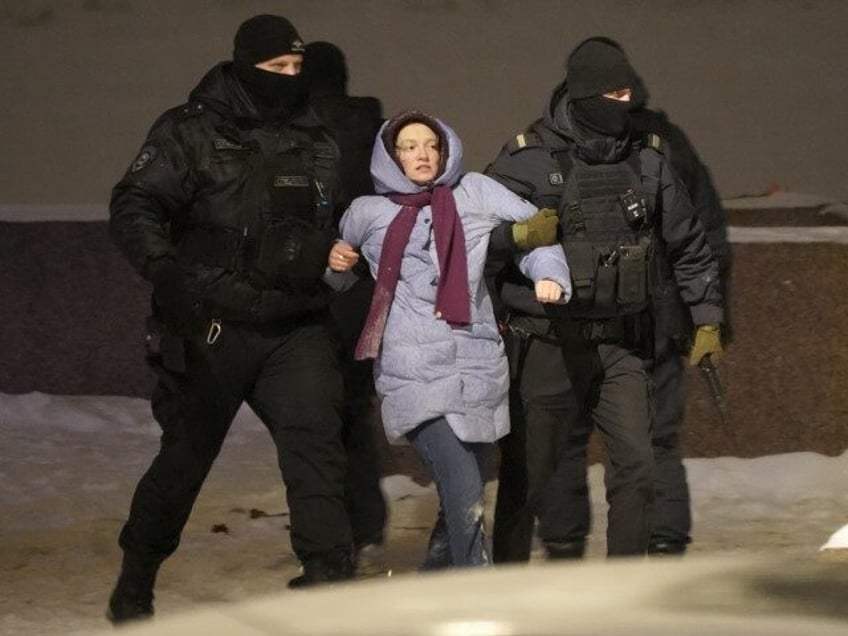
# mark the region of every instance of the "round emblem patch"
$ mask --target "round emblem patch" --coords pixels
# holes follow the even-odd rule
[[[139,154],[131,165],[130,172],[135,173],[145,168],[156,156],[156,149],[151,146],[146,146],[141,149]]]

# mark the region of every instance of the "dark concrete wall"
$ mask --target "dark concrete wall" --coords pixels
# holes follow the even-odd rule
[[[727,417],[723,424],[697,371],[688,371],[688,411],[683,443],[687,456],[752,456],[806,450],[837,456],[848,447],[848,299],[848,243],[749,243],[735,242],[732,247],[734,261],[731,306],[735,340],[719,367],[726,391]],[[109,241],[105,223],[54,223],[0,223],[0,361],[0,392],[19,393],[34,391],[61,394],[109,394],[147,397],[153,378],[143,362],[144,319],[149,307],[149,286],[132,271]],[[804,223],[815,216],[768,210],[729,215],[732,224]],[[405,462],[406,451],[385,452],[390,473],[392,462]]]
[[[806,450],[839,456],[848,446],[848,300],[848,244],[733,244],[734,267],[731,306],[735,338],[719,368],[726,390],[727,418],[723,424],[696,369],[688,371],[688,410],[682,445],[688,456],[736,455],[746,457]]]
[[[59,394],[93,394],[149,396],[152,378],[143,363],[144,320],[149,311],[149,285],[136,275],[108,238],[106,222],[50,222],[46,223],[0,223],[0,331],[0,392],[21,393],[36,391]]]

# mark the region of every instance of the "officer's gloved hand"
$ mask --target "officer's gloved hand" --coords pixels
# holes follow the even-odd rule
[[[689,362],[690,366],[698,366],[707,355],[713,362],[717,362],[723,353],[720,329],[719,325],[713,324],[705,324],[697,327],[695,335],[694,343],[690,351]]]
[[[533,216],[523,222],[512,224],[512,236],[516,246],[522,250],[528,250],[538,247],[552,245],[557,241],[558,217],[556,210],[549,208],[542,208]]]
[[[185,270],[170,258],[161,258],[151,269],[151,280],[154,290],[153,294],[156,307],[162,320],[168,328],[176,334],[185,334],[190,331],[197,318],[192,297],[186,285]]]

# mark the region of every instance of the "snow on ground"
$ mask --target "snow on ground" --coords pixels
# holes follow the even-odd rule
[[[159,433],[146,400],[117,397],[56,396],[34,393],[23,395],[0,394],[0,505],[4,513],[0,533],[0,636],[45,636],[89,634],[105,626],[103,611],[121,559],[116,538],[127,512],[133,488],[156,451]],[[242,409],[194,509],[179,550],[163,567],[157,586],[156,612],[160,617],[212,602],[232,603],[281,590],[299,567],[287,541],[285,500],[269,435],[248,409]],[[766,555],[820,559],[848,548],[848,454],[836,457],[799,453],[744,459],[730,457],[686,460],[694,500],[695,538],[692,555]],[[413,573],[422,555],[437,502],[433,486],[421,487],[402,474],[385,478],[383,485],[392,505],[387,557],[395,577]],[[603,559],[604,511],[602,469],[596,464],[589,469],[596,528],[589,550],[589,560]],[[491,513],[496,483],[487,488]]]

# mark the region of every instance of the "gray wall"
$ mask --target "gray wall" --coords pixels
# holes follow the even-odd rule
[[[112,185],[132,159],[153,119],[164,109],[181,102],[208,66],[230,55],[232,35],[240,21],[258,12],[275,12],[290,16],[306,40],[328,39],[347,52],[352,77],[351,93],[380,96],[388,114],[413,104],[440,115],[457,129],[466,143],[466,168],[481,170],[508,137],[539,114],[554,84],[561,79],[565,55],[576,42],[589,35],[605,34],[620,40],[649,85],[653,104],[664,108],[685,128],[708,163],[723,197],[763,192],[772,182],[787,190],[848,200],[843,145],[848,138],[846,66],[848,3],[841,0],[574,0],[309,0],[272,2],[253,0],[8,0],[0,2],[0,82],[3,110],[0,120],[0,204],[103,204]]]

